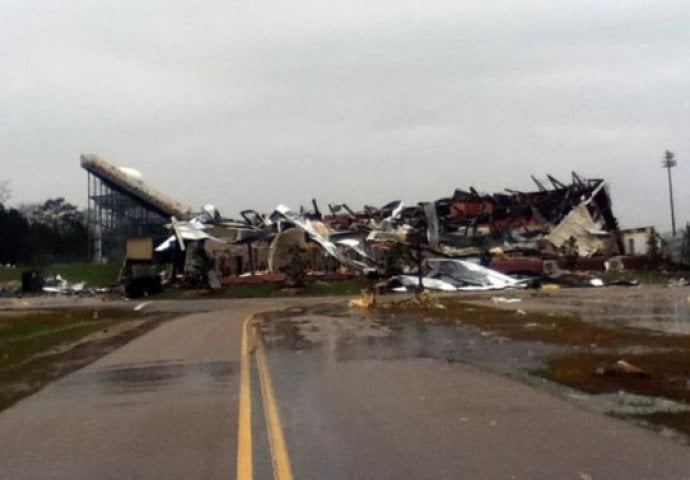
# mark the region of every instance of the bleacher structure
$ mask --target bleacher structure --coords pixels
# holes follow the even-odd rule
[[[189,215],[190,209],[167,195],[158,191],[147,184],[132,170],[115,166],[97,155],[85,154],[81,156],[81,165],[88,173],[88,218],[90,237],[89,247],[90,255],[94,262],[100,263],[106,260],[117,260],[122,258],[125,252],[127,239],[139,237],[151,237],[156,241],[166,238],[169,234],[165,226],[173,216],[185,220]]]

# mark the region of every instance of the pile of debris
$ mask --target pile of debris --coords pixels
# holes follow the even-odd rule
[[[44,276],[38,269],[31,269],[22,272],[22,277],[21,282],[13,282],[12,294],[20,293],[31,294],[42,293],[56,295],[80,295],[93,292],[88,287],[85,281],[71,282],[64,278],[59,274],[48,276]]]
[[[329,213],[323,214],[313,199],[311,211],[300,208],[299,213],[281,204],[270,214],[261,214],[253,210],[242,211],[240,220],[225,220],[213,206],[207,205],[199,215],[190,219],[170,218],[171,236],[154,250],[172,266],[171,275],[186,282],[219,288],[225,278],[282,274],[298,283],[308,274],[369,275],[390,278],[389,286],[396,291],[419,287],[449,291],[522,287],[527,282],[504,274],[542,273],[545,259],[605,257],[619,254],[622,249],[606,183],[601,179],[584,179],[573,173],[571,183],[565,184],[548,175],[549,186],[533,177],[538,190],[531,192],[507,191],[491,195],[480,193],[473,188],[455,191],[452,196],[408,206],[397,200],[379,208],[368,206],[357,212],[345,204],[328,205]]]

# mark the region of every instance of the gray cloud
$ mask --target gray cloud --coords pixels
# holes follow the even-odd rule
[[[0,60],[9,74],[0,77],[0,178],[12,179],[15,203],[60,195],[85,203],[85,175],[77,167],[80,152],[97,152],[118,163],[139,168],[154,185],[195,206],[212,201],[227,215],[252,206],[266,211],[280,201],[296,206],[315,196],[323,201],[379,204],[400,196],[409,202],[449,195],[455,187],[475,186],[486,191],[533,188],[528,175],[551,173],[565,179],[571,171],[611,181],[616,210],[624,225],[669,225],[665,176],[660,163],[664,149],[676,150],[679,160],[676,177],[679,223],[687,218],[690,147],[687,140],[690,58],[686,52],[690,39],[690,4],[681,1],[595,2],[536,1],[332,2],[45,1],[39,10],[32,2],[4,1],[0,18]]]

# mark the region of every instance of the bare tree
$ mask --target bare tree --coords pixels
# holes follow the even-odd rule
[[[10,181],[8,180],[0,180],[0,204],[4,204],[11,196],[11,188]]]

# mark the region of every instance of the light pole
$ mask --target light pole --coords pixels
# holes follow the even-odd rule
[[[663,162],[663,168],[667,168],[668,176],[669,190],[671,213],[672,229],[672,233],[675,238],[676,232],[675,217],[672,184],[671,168],[675,167],[677,164],[674,153],[670,151],[666,150]]]

